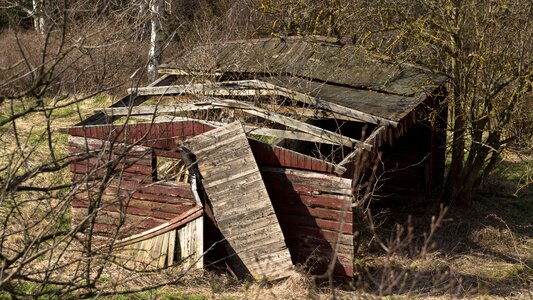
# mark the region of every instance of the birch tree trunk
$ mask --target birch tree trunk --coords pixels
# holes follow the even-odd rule
[[[148,71],[151,77],[155,78],[158,65],[159,65],[161,57],[161,24],[160,15],[164,3],[163,0],[151,0],[150,3],[151,30],[150,43],[149,56]]]
[[[45,35],[46,27],[45,21],[44,6],[44,0],[32,0],[32,6],[33,10],[32,13],[34,25],[34,29],[41,34]]]
[[[139,0],[138,7],[137,25],[135,29],[136,33],[135,40],[138,41],[143,41],[145,36],[148,29],[147,23],[148,3],[144,0],[140,1]]]

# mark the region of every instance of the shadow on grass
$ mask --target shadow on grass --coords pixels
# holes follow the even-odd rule
[[[414,231],[412,244],[405,247],[397,257],[389,255],[380,247],[370,248],[367,268],[366,291],[378,295],[389,294],[417,296],[441,296],[445,295],[462,296],[480,295],[509,297],[522,296],[527,297],[533,290],[533,187],[524,188],[517,196],[513,196],[516,181],[510,181],[505,177],[499,181],[495,181],[477,195],[472,206],[468,208],[460,207],[452,208],[447,214],[447,218],[432,240],[430,250],[426,255],[418,255],[414,249],[416,245],[422,245],[431,223],[431,216],[439,214],[434,205],[398,205],[394,207],[388,207],[388,221],[380,227],[380,232],[388,232],[392,237],[398,223],[408,227],[407,216],[411,216],[411,224]],[[402,277],[401,279],[389,280],[387,278]]]

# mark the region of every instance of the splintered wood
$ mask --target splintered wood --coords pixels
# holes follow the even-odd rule
[[[226,245],[236,274],[248,274],[257,279],[265,278],[271,280],[287,277],[292,266],[292,262],[277,218],[243,128],[240,123],[236,122],[187,140],[183,145],[195,155],[203,186],[211,204],[217,225],[228,243]]]
[[[195,207],[178,216],[166,223],[155,227],[143,232],[118,241],[112,246],[119,249],[115,253],[125,261],[131,269],[141,270],[168,267],[177,264],[184,270],[195,268],[201,269],[203,266],[203,224],[202,211],[200,207]]]

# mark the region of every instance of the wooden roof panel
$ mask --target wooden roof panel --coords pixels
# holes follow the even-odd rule
[[[261,80],[270,83],[318,98],[349,108],[397,122],[403,117],[404,113],[410,111],[419,104],[420,100],[414,97],[410,97],[384,93],[369,90],[357,89],[331,84],[307,80],[299,78],[286,76],[272,76],[261,78]]]
[[[170,64],[172,68],[207,72],[214,71],[245,73],[261,73],[288,74],[349,86],[354,88],[369,89],[394,94],[413,96],[433,86],[441,85],[445,78],[420,67],[405,63],[392,62],[381,58],[373,57],[360,48],[350,45],[344,45],[326,42],[322,39],[309,38],[274,38],[248,41],[228,42],[200,46],[191,49]]]

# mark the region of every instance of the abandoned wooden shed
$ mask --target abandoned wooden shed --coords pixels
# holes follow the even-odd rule
[[[128,247],[150,253],[160,267],[185,258],[200,268],[204,259],[216,260],[227,255],[229,268],[239,276],[250,275],[255,278],[284,278],[293,264],[306,264],[315,274],[331,270],[335,276],[353,277],[355,216],[353,209],[365,182],[371,177],[380,176],[380,189],[374,193],[398,201],[430,197],[443,184],[446,110],[442,103],[445,95],[444,77],[417,66],[370,56],[358,48],[319,37],[292,37],[213,43],[192,48],[160,69],[161,78],[147,87],[133,88],[122,100],[69,128],[71,153],[77,155],[71,166],[74,180],[79,183],[79,191],[73,204],[73,222],[81,222],[90,210],[95,210],[95,196],[100,188],[104,197],[97,201],[98,215],[94,229],[96,235],[107,236],[119,231],[117,247]],[[134,251],[145,260],[147,255]]]

